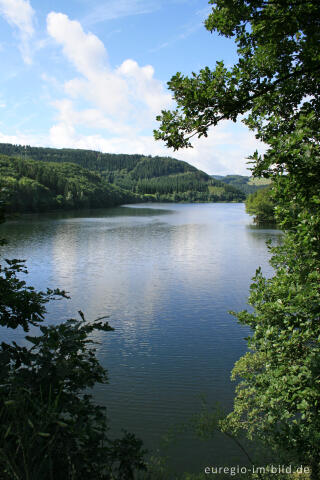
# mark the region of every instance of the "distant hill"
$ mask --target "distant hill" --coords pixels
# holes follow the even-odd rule
[[[271,180],[265,178],[261,178],[257,179],[249,176],[235,175],[219,176],[221,175],[213,175],[213,178],[217,179],[225,184],[230,185],[242,191],[246,196],[260,189],[264,188],[271,183]]]
[[[43,162],[20,158],[11,157],[0,154],[0,189],[5,202],[5,211],[10,212],[39,212],[62,208],[69,209],[108,207],[142,200],[139,196],[113,185],[108,184],[98,173],[90,171],[72,163],[65,163]]]
[[[215,179],[185,162],[170,157],[146,156],[135,154],[110,154],[90,150],[70,149],[57,149],[15,145],[9,144],[0,144],[0,153],[24,159],[32,159],[43,162],[53,162],[62,164],[66,162],[76,164],[84,168],[99,174],[109,185],[120,188],[141,196],[146,200],[156,201],[191,202],[244,201],[245,197],[243,192],[233,186]]]

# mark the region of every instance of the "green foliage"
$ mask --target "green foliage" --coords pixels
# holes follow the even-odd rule
[[[213,7],[212,12],[205,23],[207,29],[235,39],[238,49],[239,61],[229,70],[222,61],[217,62],[214,71],[207,67],[187,77],[178,72],[167,84],[172,91],[177,105],[176,111],[163,111],[158,120],[162,122],[155,134],[156,139],[163,139],[169,147],[178,148],[190,146],[190,138],[195,135],[206,137],[209,127],[224,119],[236,120],[239,115],[250,112],[244,121],[251,128],[258,128],[257,137],[268,142],[270,136],[282,132],[290,132],[292,124],[300,114],[296,109],[307,95],[313,96],[317,90],[320,72],[319,67],[319,3],[315,1],[300,1],[292,0],[278,1],[210,0]],[[311,97],[305,104],[306,110],[310,112],[317,108],[317,98]],[[262,116],[264,120],[263,126],[261,120]]]
[[[204,172],[198,170],[185,162],[169,158],[155,157],[145,157],[130,171],[117,171],[113,172],[112,181],[117,185],[125,189],[144,195],[153,195],[148,198],[152,201],[187,202],[205,202],[228,201],[243,201],[245,197],[242,192],[235,188],[224,184],[212,178]],[[220,187],[220,191],[218,195],[212,192],[212,186]]]
[[[0,153],[5,155],[18,157],[22,159],[31,159],[44,162],[67,163],[76,163],[84,168],[102,173],[125,169],[132,170],[137,164],[141,160],[142,156],[138,154],[126,155],[128,154],[107,154],[91,150],[75,149],[60,149],[36,147],[0,143]]]
[[[59,208],[86,208],[107,207],[127,203],[139,201],[139,196],[113,185],[107,184],[98,173],[90,171],[71,163],[54,163],[28,160],[0,155],[0,188],[7,192],[6,212],[30,212],[46,211]]]
[[[177,174],[191,172],[198,172],[198,174],[203,174],[202,179],[207,179],[207,175],[202,172],[200,172],[194,167],[185,162],[168,157],[141,157],[140,161],[136,164],[135,168],[130,171],[130,176],[135,180],[147,178],[159,177]]]
[[[224,119],[236,120],[240,115],[247,126],[256,132],[256,137],[269,145],[266,154],[261,157],[256,151],[251,158],[253,176],[272,179],[276,221],[285,232],[282,244],[271,249],[274,276],[267,280],[258,269],[251,288],[249,302],[254,312],[245,311],[236,315],[240,322],[251,327],[252,333],[248,340],[250,351],[237,362],[232,376],[240,377],[233,411],[221,426],[225,431],[234,434],[244,431],[250,438],[260,438],[274,453],[283,452],[288,462],[312,466],[311,480],[320,479],[320,380],[320,325],[319,321],[320,289],[320,202],[319,189],[320,167],[320,100],[319,95],[320,65],[320,2],[313,0],[211,0],[212,11],[205,23],[207,29],[235,39],[238,49],[238,61],[230,70],[219,61],[213,71],[207,67],[189,77],[177,73],[169,83],[177,105],[175,112],[164,111],[157,119],[162,122],[155,136],[175,148],[190,146],[191,136],[207,136],[209,127]]]
[[[272,447],[282,448],[286,451],[290,461],[312,465],[315,473],[318,469],[320,436],[319,407],[320,387],[318,377],[320,366],[320,353],[319,340],[320,336],[319,315],[320,294],[319,287],[320,278],[319,267],[319,237],[313,237],[315,230],[319,233],[319,218],[307,219],[307,214],[301,214],[301,223],[294,232],[285,236],[283,245],[272,249],[273,253],[272,264],[276,273],[271,279],[265,279],[259,269],[251,287],[249,302],[255,309],[254,313],[243,312],[237,315],[240,322],[250,325],[254,331],[249,341],[250,352],[238,361],[233,372],[233,377],[240,376],[242,380],[237,388],[237,394],[233,413],[228,418],[228,427],[235,431],[245,429],[251,438],[256,434]]]
[[[255,193],[250,194],[247,198],[245,202],[247,214],[254,215],[254,221],[257,223],[275,223],[275,204],[271,192],[270,188],[265,188],[257,190]]]
[[[19,172],[35,181],[27,189],[21,187],[19,182],[15,181],[16,173],[14,166],[7,164],[0,169],[3,177],[2,184],[13,192],[11,203],[21,211],[24,205],[28,205],[28,210],[45,210],[51,204],[53,208],[61,207],[106,206],[144,200],[150,201],[185,202],[243,201],[245,197],[242,192],[232,186],[227,186],[185,162],[168,157],[156,157],[136,155],[104,154],[98,152],[82,150],[64,149],[60,150],[47,148],[27,147],[21,151],[21,147],[8,144],[0,144],[0,152],[12,155],[20,155],[20,160],[13,161],[20,164]],[[32,169],[20,166],[30,163],[29,157],[39,160],[36,164],[37,174],[33,165]],[[98,180],[103,184],[104,194],[102,199],[97,184]],[[211,189],[212,185],[220,188],[219,194],[213,193]],[[75,164],[85,167],[79,169]],[[42,175],[42,169],[47,173]],[[90,173],[83,168],[90,169]],[[44,185],[46,190],[41,191]],[[42,184],[36,185],[36,181]]]
[[[135,471],[144,469],[142,442],[127,432],[122,438],[113,440],[108,437],[108,427],[104,408],[95,404],[89,390],[96,382],[107,383],[107,374],[96,358],[92,333],[96,331],[109,332],[113,328],[102,318],[89,323],[79,311],[79,319],[72,319],[56,325],[44,325],[45,306],[48,301],[61,296],[66,297],[66,293],[60,290],[39,292],[26,284],[21,275],[27,273],[23,262],[16,260],[6,260],[4,266],[0,266],[0,326],[14,329],[20,326],[26,332],[32,327],[36,334],[26,336],[27,341],[23,347],[14,342],[10,343],[2,342],[0,348],[0,462],[1,478],[5,480],[32,480],[79,479],[133,480]]]

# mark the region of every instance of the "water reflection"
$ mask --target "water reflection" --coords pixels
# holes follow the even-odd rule
[[[243,339],[250,331],[237,324],[227,311],[244,309],[252,276],[259,264],[267,275],[273,273],[268,263],[269,254],[265,244],[267,237],[278,241],[281,234],[276,230],[251,228],[251,221],[241,204],[165,204],[128,206],[102,211],[67,213],[23,217],[20,221],[8,222],[0,227],[1,235],[11,238],[6,251],[6,257],[27,258],[30,272],[29,282],[38,288],[59,287],[68,290],[72,298],[49,307],[49,321],[53,322],[73,316],[80,308],[89,320],[109,313],[111,325],[115,327],[114,333],[100,333],[94,337],[102,343],[98,348],[100,361],[109,369],[110,385],[98,387],[95,392],[97,400],[106,404],[116,431],[125,428],[141,436],[150,448],[157,446],[161,435],[173,424],[187,420],[199,407],[199,394],[206,393],[209,402],[219,401],[227,407],[231,405],[234,386],[229,382],[230,371],[235,361],[244,353],[246,345]],[[200,465],[229,459],[232,452],[220,439],[208,451],[189,438],[184,451],[175,451],[175,467],[199,471]],[[186,451],[197,452],[186,460]]]

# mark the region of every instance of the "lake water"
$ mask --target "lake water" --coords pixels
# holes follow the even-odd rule
[[[122,428],[134,432],[143,439],[147,448],[158,449],[169,457],[169,465],[178,470],[200,472],[207,465],[231,465],[244,460],[233,444],[219,436],[205,443],[185,433],[173,444],[166,445],[163,441],[169,430],[189,420],[200,408],[202,395],[210,405],[218,402],[228,409],[232,406],[234,386],[229,379],[233,364],[246,350],[245,338],[250,333],[248,328],[239,325],[227,311],[245,309],[249,286],[257,267],[261,266],[264,273],[270,276],[269,255],[265,241],[270,238],[277,243],[280,231],[254,227],[242,204],[142,204],[102,210],[34,215],[28,215],[1,225],[1,236],[7,237],[10,243],[5,248],[7,258],[26,258],[29,271],[28,283],[39,289],[59,287],[68,291],[72,299],[52,303],[48,309],[48,322],[55,322],[75,316],[80,308],[88,319],[110,314],[110,323],[116,330],[110,333],[99,333],[98,357],[109,372],[109,384],[97,387],[94,393],[97,400],[107,406],[113,432],[118,433]],[[9,333],[2,331],[2,336],[21,339],[21,332]]]

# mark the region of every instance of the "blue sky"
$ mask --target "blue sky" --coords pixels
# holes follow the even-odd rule
[[[165,83],[178,71],[188,74],[206,65],[213,67],[217,60],[223,60],[230,66],[237,58],[233,41],[208,32],[202,24],[211,9],[206,0],[73,0],[67,2],[48,0],[0,0],[0,52],[2,71],[0,82],[0,142],[57,147],[83,148],[115,153],[136,153],[156,155],[170,155],[186,161],[211,174],[246,173],[246,157],[257,148],[263,152],[263,147],[242,123],[224,122],[211,130],[208,138],[194,139],[194,149],[173,151],[153,139],[152,130],[157,127],[156,116],[164,108],[175,107]]]

